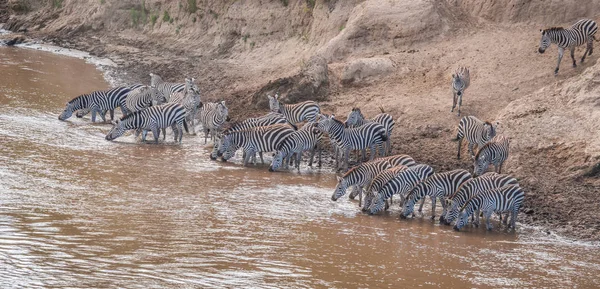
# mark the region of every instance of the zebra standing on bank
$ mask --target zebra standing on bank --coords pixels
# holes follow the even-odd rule
[[[482,193],[470,199],[461,209],[460,215],[454,227],[455,230],[458,231],[467,224],[469,216],[478,211],[482,211],[483,215],[486,219],[486,226],[487,230],[492,230],[493,226],[491,224],[491,216],[493,212],[499,213],[508,212],[511,214],[511,222],[510,227],[515,228],[517,215],[525,196],[522,188],[517,185],[510,185],[499,188],[492,189]],[[505,218],[504,223],[506,224],[509,218]]]
[[[349,153],[351,149],[362,151],[363,157],[366,157],[366,148],[370,148],[371,150],[370,160],[373,160],[376,154],[376,148],[388,139],[385,128],[380,123],[369,123],[357,128],[345,128],[344,124],[340,121],[335,119],[333,115],[329,117],[323,117],[318,123],[318,128],[327,133],[336,143],[342,151],[344,158],[344,169],[348,168],[349,160]],[[380,156],[383,156],[383,150],[380,151]]]
[[[395,123],[391,115],[383,112],[383,109],[381,109],[382,113],[379,114],[369,120],[366,119],[359,108],[353,108],[346,119],[345,124],[348,127],[359,127],[367,123],[375,122],[383,125],[386,130],[387,136],[386,146],[384,151],[386,155],[391,154],[391,136]]]
[[[471,175],[467,170],[459,169],[441,173],[436,173],[429,177],[414,188],[409,193],[404,203],[403,210],[400,216],[404,219],[413,213],[415,203],[422,199],[425,200],[426,196],[430,197],[432,203],[431,212],[431,220],[435,219],[436,200],[439,199],[443,208],[441,220],[446,213],[447,209],[446,198],[455,192],[467,180],[471,179]],[[423,202],[422,202],[418,210],[419,213],[422,212]]]
[[[279,95],[275,93],[275,96],[268,96],[270,111],[283,114],[290,123],[295,124],[300,122],[309,121],[316,121],[318,116],[320,112],[320,106],[316,102],[312,101],[307,101],[295,104],[281,104],[279,101]]]
[[[311,151],[310,160],[308,165],[312,166],[315,150],[321,139],[322,135],[322,131],[318,129],[316,123],[312,122],[307,122],[301,129],[294,132],[289,137],[282,141],[274,156],[269,169],[272,172],[278,169],[283,163],[286,169],[289,163],[288,159],[291,159],[295,153],[295,166],[298,171],[300,171],[299,166],[303,152],[309,150]],[[321,153],[319,150],[319,167],[321,164]]]
[[[480,149],[482,147],[493,138],[496,134],[496,127],[491,123],[487,121],[484,122],[480,120],[473,116],[466,116],[460,120],[458,128],[457,135],[454,141],[458,141],[458,149],[457,158],[460,159],[461,148],[463,137],[468,141],[468,149],[472,156],[474,156],[473,148],[476,144]]]
[[[120,100],[130,92],[130,87],[117,87],[109,90],[99,91],[95,91],[89,94],[84,94],[77,97],[68,102],[63,112],[59,115],[58,119],[63,121],[71,117],[74,111],[89,109],[92,113],[92,122],[95,122],[96,118],[96,114],[98,112],[104,123],[106,121],[105,116],[106,111],[112,110],[121,105]]]
[[[205,145],[207,142],[209,132],[211,136],[211,140],[215,140],[216,136],[222,129],[224,123],[229,120],[228,109],[224,100],[215,104],[213,109],[211,109],[212,104],[204,109],[204,105],[201,110],[200,121],[202,123],[205,136]]]
[[[497,173],[501,173],[503,162],[508,158],[509,154],[509,141],[507,137],[501,136],[496,136],[489,142],[482,147],[477,153],[474,160],[474,177],[483,174],[487,169],[490,164],[493,164]]]
[[[185,83],[177,83],[165,82],[159,75],[152,73],[150,73],[151,81],[150,80],[151,85],[149,86],[154,87],[160,91],[166,98],[167,102],[171,99],[170,98],[173,93],[180,92],[184,91],[185,87]]]
[[[433,170],[430,166],[422,164],[418,164],[401,172],[395,177],[386,183],[377,193],[368,209],[369,214],[374,214],[380,212],[384,207],[385,201],[390,198],[395,194],[399,194],[401,197],[401,204],[404,204],[405,195],[415,186],[433,174]]]
[[[258,127],[247,130],[234,132],[225,132],[221,140],[219,149],[218,150],[218,155],[221,156],[223,161],[226,161],[232,157],[239,148],[242,148],[245,154],[243,165],[246,166],[251,156],[258,152],[268,152],[275,151],[282,141],[294,132],[293,128],[286,124],[278,124],[265,127]]]
[[[459,211],[469,199],[481,193],[491,189],[503,187],[509,185],[518,184],[517,180],[511,176],[498,174],[493,172],[483,174],[479,177],[470,179],[461,185],[459,189],[454,192],[447,200],[447,202],[450,207],[447,211],[446,215],[440,218],[440,223],[449,225],[459,216]],[[473,222],[478,225],[479,215],[478,213],[473,216],[478,220]]]
[[[558,59],[554,74],[558,75],[559,68],[565,49],[570,49],[570,52],[573,63],[573,67],[577,66],[574,54],[575,48],[584,44],[587,43],[586,51],[584,53],[581,59],[581,63],[584,62],[586,55],[592,55],[593,49],[593,40],[595,40],[595,34],[598,29],[597,23],[595,21],[588,19],[583,19],[578,21],[569,28],[557,27],[541,30],[540,31],[542,35],[538,51],[542,54],[553,43],[557,44],[558,48]]]
[[[184,91],[178,92],[173,93],[170,98],[168,102],[177,103],[183,106],[186,110],[186,122],[190,123],[192,134],[195,135],[195,125],[194,121],[198,112],[198,108],[202,106],[199,88],[196,86],[194,78],[185,78],[185,87]]]
[[[456,69],[455,74],[452,74],[452,81],[453,101],[453,105],[451,111],[453,112],[458,103],[458,111],[457,116],[460,116],[460,108],[462,104],[462,100],[465,90],[469,87],[470,83],[470,73],[468,68],[464,67],[460,67]]]
[[[187,126],[184,121],[185,114],[185,110],[180,104],[169,103],[161,105],[155,106],[139,111],[131,113],[114,122],[114,126],[106,136],[105,139],[111,141],[122,135],[127,130],[133,129],[137,130],[142,129],[142,141],[145,141],[148,130],[153,132],[155,143],[158,143],[159,136],[161,128],[172,127],[175,141],[181,143],[183,133],[183,129],[188,130]]]

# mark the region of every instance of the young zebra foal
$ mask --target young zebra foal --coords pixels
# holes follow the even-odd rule
[[[490,164],[493,164],[497,173],[501,173],[502,166],[504,162],[508,157],[509,153],[509,142],[508,138],[501,136],[496,136],[492,141],[483,146],[478,152],[474,159],[474,177],[483,174],[487,169]]]
[[[565,49],[570,49],[570,52],[573,63],[573,67],[576,67],[576,61],[574,56],[575,48],[584,44],[587,43],[586,51],[584,53],[581,59],[581,63],[584,62],[586,55],[592,55],[593,49],[593,40],[595,40],[595,34],[598,29],[598,27],[595,21],[588,19],[583,19],[578,21],[569,28],[557,27],[541,30],[540,31],[542,35],[538,51],[542,54],[553,43],[557,44],[558,48],[558,59],[554,74],[558,75],[559,68]]]
[[[455,74],[452,74],[452,79],[453,101],[453,105],[451,111],[452,113],[458,103],[458,111],[457,116],[460,116],[460,108],[462,104],[462,100],[465,90],[469,87],[470,83],[470,76],[469,69],[465,67],[460,67],[456,69]]]
[[[510,227],[515,228],[516,220],[519,209],[521,207],[524,197],[524,191],[517,185],[510,185],[504,187],[490,190],[471,198],[461,210],[461,214],[456,223],[454,230],[458,231],[467,224],[469,216],[480,209],[483,213],[483,215],[486,219],[486,224],[487,230],[492,230],[493,226],[491,224],[491,216],[493,212],[501,213],[504,212],[511,212],[511,222]],[[508,218],[504,219],[506,223]]]

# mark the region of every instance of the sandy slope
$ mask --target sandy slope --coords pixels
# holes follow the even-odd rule
[[[228,98],[233,113],[239,118],[265,111],[265,94],[277,91],[294,100],[317,99],[322,101],[324,110],[344,117],[352,107],[359,106],[368,116],[377,113],[380,105],[397,118],[394,140],[396,151],[412,155],[418,161],[431,164],[438,170],[472,167],[469,159],[456,160],[456,143],[450,141],[459,118],[451,112],[450,74],[459,65],[470,66],[473,80],[463,99],[463,114],[501,122],[500,132],[511,138],[511,157],[505,166],[506,172],[517,176],[528,192],[522,220],[535,224],[549,225],[554,230],[585,239],[600,239],[600,223],[597,210],[600,188],[597,171],[591,176],[583,176],[600,162],[600,135],[597,127],[600,122],[600,65],[595,54],[585,63],[574,69],[564,59],[558,76],[552,75],[556,59],[556,46],[541,56],[537,51],[540,28],[569,24],[580,18],[599,16],[600,1],[484,1],[476,0],[454,1],[317,1],[313,8],[308,1],[290,1],[287,7],[280,1],[203,1],[196,12],[190,14],[187,4],[168,1],[145,1],[146,15],[160,15],[154,26],[149,19],[133,28],[132,11],[142,9],[137,1],[65,1],[62,8],[31,5],[32,12],[12,15],[7,26],[14,30],[27,26],[30,34],[113,58],[129,74],[121,76],[124,81],[147,81],[147,71],[154,71],[172,80],[182,79],[184,75],[195,75],[208,100]],[[174,23],[163,22],[164,11],[169,11]]]

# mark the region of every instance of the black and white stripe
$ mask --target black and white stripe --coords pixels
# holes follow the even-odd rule
[[[122,115],[124,116],[128,114],[129,112],[128,108],[126,106],[126,99],[131,91],[144,86],[143,84],[135,84],[128,86],[124,86],[130,90],[129,92],[124,94],[120,95],[119,100],[120,107]],[[90,113],[91,112],[91,108],[84,108],[84,109],[77,111],[76,116],[77,118],[81,118]],[[114,110],[109,110],[110,114],[111,120],[114,120]],[[102,115],[106,115],[106,111],[102,111],[101,113]]]
[[[447,211],[446,215],[441,218],[440,222],[449,225],[458,217],[459,211],[469,199],[481,193],[494,188],[498,188],[513,184],[518,184],[516,179],[507,175],[501,175],[493,172],[489,172],[479,177],[470,179],[461,185],[459,189],[454,192],[447,200],[447,202],[450,207]],[[474,214],[477,219],[479,219],[479,214]]]
[[[159,75],[152,73],[150,73],[151,81],[150,80],[150,85],[151,87],[155,87],[157,89],[166,97],[167,101],[169,101],[172,94],[184,91],[185,87],[185,83],[177,83],[165,82]]]
[[[409,167],[415,165],[416,163],[413,158],[407,155],[401,154],[380,158],[373,160],[373,162],[383,161],[387,161],[391,167],[400,167],[404,166]],[[381,173],[376,176],[376,178],[368,185],[366,193],[366,201],[370,197],[372,191],[376,192],[379,190],[373,188],[373,183]],[[361,190],[355,190],[350,193],[349,198],[353,199],[363,191]]]
[[[369,120],[366,119],[359,108],[353,108],[346,119],[345,124],[348,127],[359,127],[367,123],[375,122],[380,124],[384,126],[388,138],[386,142],[385,153],[387,155],[391,154],[391,136],[395,123],[392,116],[386,113],[381,113]]]
[[[283,114],[290,123],[295,124],[300,122],[309,121],[316,121],[317,117],[320,112],[320,106],[316,102],[312,101],[307,101],[295,104],[283,104],[279,102],[279,95],[277,94],[274,96],[267,95],[269,101],[270,111]]]
[[[431,219],[435,219],[436,200],[439,199],[443,208],[442,216],[446,215],[447,205],[444,200],[452,194],[467,180],[471,179],[471,175],[467,170],[460,169],[450,171],[441,173],[436,173],[429,177],[414,188],[409,193],[403,205],[403,212],[401,213],[401,217],[407,217],[413,213],[415,203],[422,199],[424,200],[426,196],[429,196],[432,202]],[[423,202],[422,202],[417,212],[422,212]]]
[[[156,89],[149,86],[143,86],[133,90],[129,92],[125,100],[125,106],[127,110],[131,113],[137,111],[142,110],[154,105],[160,105],[166,102],[165,96]]]
[[[209,132],[213,141],[214,141],[217,135],[222,129],[223,124],[229,119],[228,109],[224,101],[216,103],[207,103],[207,105],[203,105],[200,110],[199,120],[203,127],[205,135],[205,145],[207,142]]]
[[[363,211],[367,211],[371,205],[374,199],[381,188],[388,182],[395,177],[400,173],[408,168],[408,166],[398,165],[399,166],[394,166],[383,171],[378,174],[367,187],[364,200],[364,204],[362,208]],[[352,199],[352,194],[357,191],[353,191],[350,196]],[[386,210],[389,206],[386,202]],[[391,202],[391,196],[390,199]]]
[[[117,87],[109,90],[99,91],[95,91],[89,94],[85,94],[77,97],[67,103],[65,108],[58,118],[63,121],[71,117],[74,111],[89,109],[92,113],[92,122],[95,122],[96,117],[96,113],[99,113],[103,121],[106,121],[105,116],[106,111],[113,110],[119,106],[131,89],[128,87],[121,86],[123,87]]]
[[[458,231],[467,224],[469,216],[476,212],[481,211],[486,219],[486,226],[489,231],[493,228],[490,221],[493,212],[497,213],[508,212],[511,214],[511,227],[515,228],[516,220],[519,209],[523,202],[525,195],[523,190],[517,185],[509,185],[499,188],[491,189],[472,198],[461,208],[461,213],[454,227],[454,229]],[[503,222],[507,223],[508,219],[507,217]]]
[[[453,101],[453,105],[451,111],[452,113],[458,104],[458,111],[457,115],[460,116],[460,108],[462,104],[462,100],[465,90],[469,87],[470,83],[470,73],[468,68],[464,67],[460,67],[456,69],[455,74],[452,74],[452,81]]]
[[[387,136],[385,128],[380,123],[369,123],[357,128],[345,128],[344,124],[340,121],[335,119],[333,115],[328,117],[323,117],[318,123],[318,127],[323,131],[328,133],[329,137],[335,141],[339,148],[343,152],[345,168],[347,168],[349,155],[350,150],[361,150],[364,156],[366,156],[366,148],[370,148],[371,150],[370,160],[373,160],[376,155],[376,148],[386,141],[387,141]],[[383,156],[383,151],[380,151],[380,155]]]
[[[569,28],[557,27],[541,30],[540,31],[542,35],[538,51],[542,54],[553,43],[557,44],[558,48],[558,61],[554,73],[557,74],[559,70],[560,63],[562,59],[565,49],[569,48],[573,64],[573,67],[576,67],[576,62],[574,54],[575,48],[584,44],[587,43],[586,50],[581,59],[581,63],[584,62],[586,55],[592,55],[593,51],[593,40],[595,40],[595,34],[598,29],[597,23],[595,21],[588,19],[583,19],[578,21]]]
[[[172,103],[177,103],[183,106],[186,110],[186,122],[190,124],[191,128],[192,134],[195,134],[195,124],[194,122],[199,108],[202,104],[199,89],[195,83],[195,78],[186,78],[184,91],[178,92],[173,93],[168,101]]]
[[[278,124],[269,126],[252,128],[244,131],[228,132],[224,134],[220,142],[220,146],[218,152],[224,162],[232,157],[239,148],[243,149],[245,156],[243,163],[245,166],[248,162],[250,157],[259,152],[268,152],[275,151],[282,141],[294,132],[293,128],[286,124]]]
[[[494,125],[487,121],[484,122],[480,120],[473,116],[466,116],[460,120],[458,128],[457,135],[454,141],[458,141],[458,149],[457,158],[460,159],[461,147],[463,138],[468,141],[468,149],[472,156],[474,156],[473,148],[476,144],[480,149],[482,147],[493,138],[496,134],[496,128]]]
[[[403,171],[386,183],[377,193],[368,209],[369,214],[374,214],[380,212],[384,207],[385,201],[390,198],[395,194],[399,194],[401,197],[401,202],[402,204],[406,194],[414,187],[433,173],[433,169],[429,165],[418,164]]]
[[[508,158],[509,154],[509,141],[507,137],[501,136],[495,136],[492,140],[483,146],[477,153],[475,157],[474,164],[474,176],[481,175],[485,172],[490,164],[493,164],[497,173],[501,173],[503,162]]]
[[[185,114],[185,110],[180,104],[169,103],[161,105],[155,106],[139,111],[131,113],[115,122],[113,127],[106,136],[106,140],[113,140],[122,135],[127,130],[133,129],[138,130],[142,130],[142,139],[144,142],[148,131],[153,133],[156,143],[158,143],[159,136],[161,128],[171,127],[174,132],[174,137],[175,141],[181,143],[183,132],[183,128],[187,129],[184,120]]]
[[[287,168],[290,159],[295,155],[295,167],[299,172],[299,164],[301,160],[302,154],[305,151],[311,151],[310,160],[308,165],[312,166],[315,151],[322,137],[322,131],[318,129],[315,122],[307,122],[301,129],[296,131],[283,141],[277,150],[270,166],[269,171],[274,171],[283,165]],[[319,152],[319,166],[321,163],[321,152]]]
[[[362,189],[371,183],[374,178],[381,172],[391,167],[390,163],[384,159],[377,159],[372,161],[366,162],[358,166],[352,168],[341,177],[337,177],[338,182],[331,199],[336,201],[345,194],[348,188],[354,186],[358,189],[360,197],[359,206],[362,206]]]

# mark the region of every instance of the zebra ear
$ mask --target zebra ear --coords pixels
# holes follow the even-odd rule
[[[335,115],[333,114],[328,118],[333,119],[335,118]]]
[[[339,176],[336,175],[337,181],[340,182],[344,179],[343,178]]]
[[[225,105],[225,100],[222,100],[221,103],[224,107]]]
[[[452,77],[453,79],[457,77],[456,76],[455,74],[452,74]]]
[[[277,92],[274,97],[277,101],[279,97],[278,93]]]

